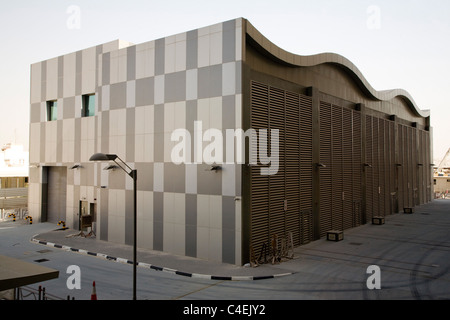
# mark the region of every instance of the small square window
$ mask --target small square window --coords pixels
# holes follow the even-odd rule
[[[88,95],[83,95],[82,102],[82,117],[87,117],[94,116],[95,114],[95,94],[92,94]]]
[[[57,101],[47,101],[47,120],[49,121],[53,121],[57,120]]]

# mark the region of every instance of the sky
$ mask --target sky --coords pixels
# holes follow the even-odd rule
[[[450,1],[444,0],[319,0],[313,1],[295,0],[229,0],[225,1],[207,0],[188,1],[174,0],[157,1],[149,0],[17,0],[0,2],[0,146],[9,142],[23,144],[28,151],[29,141],[30,64],[114,40],[121,39],[137,44],[241,17],[248,19],[261,33],[278,46],[290,52],[301,55],[310,55],[325,52],[336,52],[353,62],[376,91],[400,88],[409,92],[421,110],[431,110],[434,159],[440,160],[450,147],[450,108],[448,96],[450,89]]]

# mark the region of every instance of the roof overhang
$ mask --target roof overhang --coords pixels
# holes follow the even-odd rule
[[[338,66],[352,78],[366,95],[371,98],[380,101],[388,101],[397,98],[402,99],[415,115],[425,118],[430,117],[430,110],[421,110],[417,105],[411,95],[406,91],[402,89],[397,89],[381,91],[375,90],[369,83],[358,68],[350,61],[346,58],[336,53],[322,53],[314,55],[306,56],[297,55],[284,50],[273,43],[263,35],[247,20],[243,19],[245,26],[247,40],[260,51],[264,55],[281,64],[293,67],[311,67],[323,64],[330,64]]]
[[[57,278],[59,277],[59,271],[49,268],[17,259],[1,255],[0,256],[0,291],[2,291],[17,288],[23,286],[41,282]]]

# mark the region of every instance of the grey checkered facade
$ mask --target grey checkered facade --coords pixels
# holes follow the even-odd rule
[[[235,264],[241,264],[241,165],[223,164],[220,172],[211,171],[208,164],[174,164],[171,159],[171,151],[176,142],[171,141],[171,133],[176,129],[185,128],[194,136],[194,121],[202,121],[203,130],[214,128],[222,130],[242,128],[242,44],[243,40],[242,18],[136,45],[121,41],[115,41],[33,64],[31,68],[29,210],[34,219],[40,220],[42,213],[43,184],[45,179],[43,167],[67,167],[66,211],[62,215],[68,227],[77,229],[80,210],[80,200],[97,204],[95,228],[98,239],[124,244],[133,244],[133,180],[121,170],[102,170],[109,164],[89,162],[90,155],[98,152],[116,154],[138,172],[138,247]],[[82,95],[95,94],[96,107],[95,116],[81,117]],[[57,121],[47,121],[47,101],[56,100],[58,104]],[[80,168],[70,169],[78,164]]]

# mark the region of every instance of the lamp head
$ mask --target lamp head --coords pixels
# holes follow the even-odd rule
[[[90,157],[89,161],[114,161],[118,156],[114,154],[108,154],[100,153],[96,153]]]

